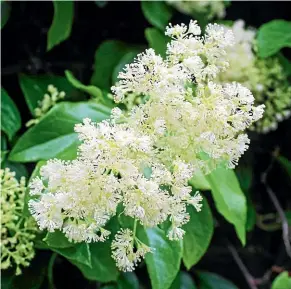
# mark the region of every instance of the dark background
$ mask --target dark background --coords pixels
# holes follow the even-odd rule
[[[71,69],[83,83],[88,83],[91,76],[95,50],[104,40],[115,39],[130,43],[147,45],[143,30],[151,26],[143,16],[139,2],[110,2],[102,8],[98,7],[94,2],[76,2],[72,33],[69,39],[54,48],[46,54],[46,43],[47,33],[52,21],[53,11],[53,6],[51,2],[19,2],[13,1],[10,18],[1,33],[2,47],[2,85],[14,100],[20,110],[24,122],[31,119],[18,83],[18,73],[24,73],[36,75],[45,73],[62,74],[65,69]],[[215,272],[231,280],[241,289],[248,288],[243,276],[233,259],[227,247],[228,242],[232,242],[251,273],[255,278],[260,278],[274,265],[291,270],[291,264],[286,255],[281,236],[281,231],[267,232],[257,228],[252,232],[248,234],[247,246],[243,248],[236,238],[232,226],[226,223],[216,212],[217,227],[209,250],[195,268]],[[260,214],[275,212],[273,205],[259,180],[261,174],[267,167],[271,158],[271,154],[275,147],[279,147],[282,154],[291,160],[291,120],[282,123],[277,131],[264,136],[252,136],[252,148],[244,157],[241,162],[252,162],[254,180],[251,190],[251,198],[255,204],[256,209]],[[247,25],[258,27],[263,24],[274,19],[282,19],[291,20],[291,1],[245,2],[234,1],[227,9],[226,19],[233,20],[244,19]],[[80,273],[67,261],[59,256],[54,267],[55,282],[57,289],[70,288],[96,288],[96,284],[85,280]],[[285,209],[290,205],[291,195],[291,187],[285,174],[281,167],[275,164],[270,174],[270,185],[276,187],[276,195]],[[174,16],[172,23],[188,22],[190,18],[177,12]],[[140,267],[136,272],[141,280],[148,282],[145,268]],[[264,289],[270,288],[270,281],[268,281],[258,287]],[[290,50],[286,49],[282,52],[291,60]],[[277,276],[274,269],[270,278]]]

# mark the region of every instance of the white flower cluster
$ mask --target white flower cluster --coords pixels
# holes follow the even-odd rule
[[[250,28],[246,29],[245,24],[243,20],[238,20],[233,23],[232,29],[235,39],[235,45],[226,49],[227,52],[224,59],[229,62],[229,69],[222,73],[218,74],[218,81],[222,83],[235,81],[242,84],[251,90],[255,98],[255,104],[265,103],[265,110],[264,117],[253,125],[250,129],[255,130],[261,133],[266,133],[277,128],[279,122],[287,118],[291,115],[291,89],[283,70],[277,58],[259,59],[254,52],[254,47],[256,31]]]
[[[87,242],[104,241],[110,233],[104,227],[109,219],[116,215],[118,204],[124,208],[123,213],[146,227],[153,227],[167,220],[172,223],[168,233],[169,240],[180,240],[185,232],[181,227],[190,220],[186,209],[187,205],[192,205],[199,212],[201,208],[202,196],[197,192],[193,195],[188,180],[198,171],[209,172],[222,162],[233,168],[248,146],[249,140],[247,135],[240,133],[262,116],[263,106],[253,107],[253,97],[249,90],[236,83],[221,85],[211,82],[218,73],[226,69],[228,64],[220,59],[225,53],[224,48],[232,44],[233,34],[217,25],[208,25],[205,37],[201,36],[200,28],[193,20],[188,27],[183,25],[169,26],[165,33],[173,38],[167,49],[168,58],[164,60],[151,49],[142,54],[119,75],[120,81],[112,88],[116,100],[121,101],[131,92],[148,96],[148,101],[132,109],[128,115],[124,115],[118,108],[113,109],[111,119],[97,124],[88,119],[84,119],[83,124],[76,125],[75,129],[82,143],[79,147],[77,160],[67,162],[52,159],[41,169],[40,176],[31,182],[31,194],[40,196],[35,200],[31,200],[29,204],[30,209],[41,229],[62,230],[69,239],[76,242]],[[131,230],[121,230],[112,244],[113,256],[121,270],[131,270],[150,248],[140,242]]]
[[[225,17],[226,13],[225,8],[226,6],[225,1],[213,0],[205,0],[201,1],[195,0],[190,1],[178,0],[180,1],[174,0],[167,0],[166,2],[170,5],[174,7],[179,11],[182,13],[187,14],[191,16],[197,16],[197,13],[201,14],[209,20],[215,18],[215,17],[220,18],[220,19]]]
[[[123,271],[133,271],[135,266],[141,261],[144,257],[146,253],[151,252],[152,249],[143,243],[135,236],[131,230],[127,229],[121,229],[116,235],[111,245],[112,251],[112,256],[116,262],[119,269]]]

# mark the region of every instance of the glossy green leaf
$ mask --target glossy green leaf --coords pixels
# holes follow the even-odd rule
[[[59,44],[65,40],[69,37],[71,33],[74,15],[74,5],[73,1],[58,1],[54,0],[53,2],[54,8],[54,14],[52,23],[50,28],[48,32],[47,43],[47,51],[51,50],[53,47]]]
[[[6,151],[8,148],[7,139],[6,135],[1,133],[1,139],[0,137],[1,147],[1,151]]]
[[[165,31],[164,30],[168,24],[172,16],[172,10],[165,2],[159,1],[142,1],[141,4],[142,10],[145,17],[149,23],[163,31]]]
[[[189,274],[185,272],[181,271],[180,271],[171,286],[170,289],[195,289],[197,288],[194,283],[194,282]]]
[[[145,31],[145,36],[147,40],[150,47],[154,49],[156,53],[160,55],[164,58],[166,57],[166,52],[167,44],[169,41],[170,40],[169,37],[165,36],[161,31],[155,28],[147,28]]]
[[[6,24],[10,16],[11,10],[11,3],[10,3],[7,1],[1,1],[1,29],[3,29],[3,28]]]
[[[119,273],[117,269],[114,261],[111,256],[110,242],[101,242],[93,243],[89,244],[91,255],[91,267],[85,265],[76,261],[71,260],[71,262],[79,268],[83,274],[87,279],[92,280],[103,282],[108,282],[117,280]]]
[[[8,149],[7,140],[7,136],[3,133],[1,131],[0,143],[1,141],[1,152],[0,156],[1,162],[1,168],[5,167],[4,166],[4,164],[6,160],[6,158],[9,152]]]
[[[133,272],[124,272],[126,273],[121,273],[121,274],[118,279],[117,284],[118,284],[117,288],[120,289],[139,289],[139,282],[137,277],[135,273]]]
[[[40,122],[28,130],[18,141],[14,147],[9,157],[11,160],[21,162],[31,162],[41,160],[47,160],[53,158],[72,159],[76,157],[77,147],[79,143],[77,135],[74,131],[74,124],[81,123],[84,118],[91,118],[93,121],[98,122],[108,118],[110,114],[110,109],[100,104],[85,102],[71,103],[67,102],[63,102],[55,105],[43,118]]]
[[[211,188],[209,183],[206,177],[201,171],[197,171],[193,177],[189,180],[189,184],[193,187],[198,190],[210,190]]]
[[[284,69],[284,73],[288,76],[290,77],[291,75],[291,63],[289,59],[285,57],[282,53],[278,53],[277,58],[278,56],[279,61],[283,68]]]
[[[275,279],[272,284],[272,285],[271,289],[290,289],[291,287],[291,277],[289,277],[289,275],[287,271],[280,273]]]
[[[242,243],[245,244],[246,238],[246,228],[247,206],[246,198],[240,187],[239,183],[234,171],[229,169],[221,168],[217,168],[217,169],[208,175],[207,174],[207,179],[209,182],[211,187],[212,193],[217,209],[221,215],[223,215],[226,220],[234,225],[237,234]]]
[[[279,156],[278,159],[279,162],[286,171],[289,176],[291,177],[291,161],[290,161],[286,158],[282,156]]]
[[[183,261],[185,265],[188,270],[198,262],[205,253],[210,243],[213,233],[214,227],[213,218],[209,207],[206,199],[204,198],[203,202],[203,206],[201,212],[197,212],[193,206],[188,206],[187,211],[190,216],[190,221],[182,227],[186,232],[183,238]]]
[[[291,47],[291,22],[283,20],[274,20],[262,25],[258,31],[257,39],[257,43],[258,55],[263,58],[271,56],[275,54],[285,47]]]
[[[70,242],[69,241],[61,231],[58,230],[54,232],[48,232],[43,240],[49,247],[60,248],[60,249],[65,248],[71,247],[75,244]]]
[[[250,195],[250,191],[253,178],[253,172],[251,167],[246,167],[248,166],[241,165],[236,168],[236,174],[240,184],[241,188],[245,194],[247,199],[247,215],[246,226],[246,230],[249,231],[253,230],[254,227],[256,223],[256,211]]]
[[[67,79],[71,84],[73,86],[76,88],[81,90],[96,98],[101,100],[103,96],[102,97],[102,92],[98,87],[91,85],[86,85],[82,84],[79,80],[74,77],[74,76],[70,71],[66,70],[65,73]]]
[[[19,77],[19,82],[27,104],[30,111],[33,116],[34,114],[34,109],[38,106],[38,102],[43,99],[44,95],[47,91],[48,85],[52,84],[60,91],[64,91],[66,94],[66,96],[70,96],[73,92],[74,88],[68,81],[65,77],[63,77],[52,75],[28,76],[30,75],[20,74]]]
[[[207,272],[198,272],[199,284],[199,289],[239,289],[233,283],[222,277],[216,274]]]
[[[153,249],[153,253],[146,254],[145,260],[147,267],[152,286],[152,289],[168,289],[171,285],[179,272],[182,254],[182,242],[176,241],[170,241],[167,237],[164,231],[158,228],[151,228],[146,230],[142,227],[138,227],[138,238]]]
[[[109,91],[112,85],[112,74],[115,67],[123,56],[130,51],[130,47],[126,44],[120,41],[109,40],[102,43],[98,48],[95,53],[94,70],[90,83],[102,89]]]
[[[18,109],[13,101],[9,96],[7,92],[2,88],[1,89],[1,130],[7,134],[9,140],[11,140],[17,131],[20,129],[21,125],[21,118]]]
[[[75,264],[76,263],[80,264],[80,266],[85,266],[89,268],[93,268],[92,261],[93,257],[91,254],[91,249],[89,244],[87,243],[80,243],[76,244],[73,244],[73,246],[65,248],[62,248],[48,247],[52,250],[68,259],[71,263]]]

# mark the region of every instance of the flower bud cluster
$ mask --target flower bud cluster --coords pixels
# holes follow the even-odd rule
[[[59,101],[63,99],[64,99],[65,95],[64,91],[59,92],[57,88],[50,84],[47,89],[49,93],[44,94],[44,96],[42,100],[38,103],[38,108],[37,106],[34,110],[34,114],[35,118],[30,120],[26,123],[26,126],[29,127],[38,123],[43,116]]]
[[[23,215],[24,201],[26,188],[25,183],[25,177],[21,178],[20,183],[15,177],[15,173],[10,171],[10,169],[0,169],[1,185],[1,270],[7,269],[13,266],[16,266],[16,276],[22,273],[21,267],[25,267],[29,266],[31,260],[35,255],[33,242],[37,229],[36,225],[32,217],[25,218]]]

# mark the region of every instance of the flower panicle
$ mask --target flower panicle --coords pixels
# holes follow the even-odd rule
[[[0,169],[1,185],[1,270],[5,270],[11,267],[16,267],[15,270],[16,275],[20,275],[22,272],[22,267],[28,267],[35,254],[34,245],[33,241],[36,235],[37,227],[32,217],[24,217],[22,213],[24,208],[25,200],[26,182],[24,177],[22,177],[19,182],[16,178],[16,174],[8,168]]]
[[[173,38],[167,49],[167,59],[163,59],[151,48],[141,54],[119,74],[120,80],[112,89],[117,101],[126,101],[127,94],[147,95],[147,101],[133,108],[127,113],[123,113],[118,109],[114,109],[110,119],[96,124],[91,119],[84,119],[82,124],[75,125],[81,144],[78,149],[78,157],[73,161],[51,160],[42,167],[39,178],[35,178],[30,184],[31,194],[37,197],[29,201],[29,207],[40,228],[53,232],[57,229],[63,231],[70,240],[76,242],[90,242],[105,241],[111,233],[106,228],[107,222],[116,215],[120,206],[124,208],[123,213],[145,227],[154,227],[169,219],[171,225],[167,237],[172,240],[182,239],[185,232],[183,227],[190,219],[186,206],[193,206],[198,213],[202,208],[202,195],[198,192],[193,194],[188,182],[191,177],[201,171],[206,174],[210,172],[222,163],[227,163],[227,167],[233,168],[249,145],[249,140],[244,131],[261,117],[264,110],[264,106],[254,107],[254,98],[248,89],[237,83],[220,84],[215,82],[216,74],[228,68],[228,63],[220,57],[226,53],[225,48],[233,44],[232,32],[217,25],[209,25],[206,29],[206,35],[201,37],[201,29],[194,20],[189,25],[169,26],[165,32]],[[121,270],[131,271],[150,249],[141,243],[132,231],[123,228],[116,236],[112,244],[112,255]]]

